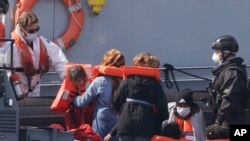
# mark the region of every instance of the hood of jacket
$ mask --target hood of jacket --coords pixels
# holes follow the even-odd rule
[[[225,69],[229,67],[231,67],[235,66],[244,68],[246,67],[244,63],[243,65],[244,60],[240,57],[234,57],[232,58],[231,58],[223,62],[218,66],[213,69],[212,71],[213,75],[216,75],[223,71]]]
[[[129,82],[130,83],[132,87],[132,91],[133,95],[131,98],[133,97],[140,98],[144,97],[143,99],[145,98],[147,99],[151,96],[146,94],[152,93],[152,89],[153,90],[156,88],[156,84],[159,83],[155,78],[151,77],[140,76],[138,75],[133,75],[128,78]],[[145,97],[149,96],[148,98]]]

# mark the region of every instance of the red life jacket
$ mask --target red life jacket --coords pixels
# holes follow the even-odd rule
[[[151,139],[151,141],[180,141],[178,139],[174,139],[169,137],[163,136],[154,135]]]
[[[0,39],[4,39],[5,37],[5,26],[3,22],[1,20],[0,23]],[[4,42],[0,41],[0,44]],[[2,47],[1,45],[0,47]]]
[[[52,104],[50,108],[53,111],[57,113],[64,113],[65,115],[64,119],[67,130],[77,128],[83,124],[84,123],[88,124],[91,126],[92,123],[93,113],[95,109],[95,105],[94,103],[87,106],[88,107],[82,108],[70,107],[70,103],[72,99],[76,94],[76,93],[83,94],[86,89],[86,85],[91,82],[89,81],[91,80],[87,79],[85,85],[81,86],[80,88],[76,88],[71,81],[68,76],[67,72],[66,75],[66,77],[63,82],[55,99]],[[87,78],[89,78],[91,72],[92,66],[91,64],[76,64],[68,63],[67,65],[66,63],[66,73],[69,67],[79,65],[84,69],[87,75]]]
[[[70,130],[67,132],[73,132],[74,134],[75,139],[79,140],[80,141],[103,141],[99,135],[95,132],[93,130],[88,124],[82,124],[79,128]]]
[[[97,141],[102,141],[101,137],[96,133],[95,133],[89,125],[90,124],[82,124],[81,126],[75,129],[67,130],[70,132],[74,132],[75,136],[75,139],[77,139],[81,141],[86,141],[90,140]],[[92,69],[91,78],[90,76],[90,81],[97,77],[101,75],[105,75],[114,76],[122,77],[122,72],[120,68],[113,67],[107,66],[96,66]],[[88,118],[89,116],[91,114],[88,114]],[[69,119],[70,118],[66,119],[69,120]],[[85,109],[84,112],[85,114]],[[92,119],[91,120],[92,122]]]
[[[52,104],[50,108],[53,111],[57,113],[64,113],[70,109],[70,105],[69,105],[72,99],[71,95],[72,96],[76,95],[73,93],[77,91],[76,88],[72,83],[68,76],[67,72],[66,75],[66,76],[57,94],[55,99]],[[90,64],[74,64],[70,63],[66,65],[66,69],[67,71],[70,66],[81,65],[85,71],[87,75],[90,74],[90,73],[92,69],[92,65]],[[78,91],[81,91],[81,94],[85,91],[86,87],[86,82],[85,85],[80,88],[79,89]],[[87,78],[87,82],[90,82],[89,78],[88,80]],[[88,75],[87,77],[89,77]]]
[[[15,43],[17,46],[19,53],[20,51],[21,59],[21,64],[25,75],[28,76],[32,76],[38,73],[45,73],[49,71],[49,59],[46,48],[45,48],[43,43],[40,37],[41,36],[37,36],[39,37],[40,45],[40,52],[39,67],[38,69],[40,70],[35,69],[32,57],[28,47],[15,32],[12,32],[12,38],[15,39]]]
[[[180,138],[182,139],[179,140],[184,141],[192,141],[188,139],[189,137],[194,138],[193,133],[192,125],[191,120],[191,119],[186,120],[178,118],[177,116],[176,118],[176,122],[179,126],[181,131],[182,131],[183,134],[184,132],[184,136]]]
[[[139,66],[123,66],[122,69],[124,78],[126,78],[131,75],[139,75],[151,77],[155,78],[156,80],[160,80],[160,69],[158,68],[143,67]]]
[[[73,129],[78,128],[85,122],[83,114],[83,109],[81,108],[72,108],[74,107],[71,108],[67,111],[65,113],[64,120],[66,128],[66,130],[70,130]]]

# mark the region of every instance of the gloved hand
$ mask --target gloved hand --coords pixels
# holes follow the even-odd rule
[[[222,125],[222,116],[218,113],[215,121],[215,125],[220,126]]]
[[[216,126],[221,126],[221,124],[217,119],[214,124]]]

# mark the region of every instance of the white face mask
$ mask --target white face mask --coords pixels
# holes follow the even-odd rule
[[[218,54],[214,52],[213,57],[212,55],[212,60],[216,63],[220,63],[221,62],[220,57],[221,53]]]
[[[184,107],[178,107],[177,105],[177,113],[182,117],[186,117],[190,112],[190,107],[182,108]]]
[[[37,37],[37,33],[33,33],[35,34],[26,34],[28,35],[24,38],[27,40],[33,42]]]

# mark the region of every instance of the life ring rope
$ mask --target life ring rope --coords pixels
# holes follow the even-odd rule
[[[72,6],[72,4],[70,0],[69,1],[69,3],[70,7],[68,8],[69,12],[73,15],[72,16],[76,22],[77,24],[80,28],[81,30],[82,28],[82,26],[81,25],[74,15],[74,13],[73,12],[81,9],[82,8],[81,4],[78,3]]]

